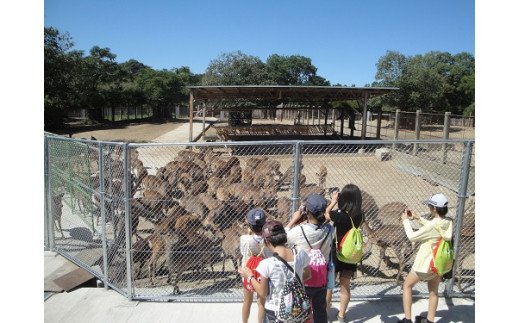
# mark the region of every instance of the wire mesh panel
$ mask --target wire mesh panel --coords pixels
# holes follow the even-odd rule
[[[475,274],[474,259],[474,176],[473,151],[467,156],[467,141],[431,141],[427,142],[407,141],[311,141],[169,144],[131,144],[111,143],[46,136],[49,214],[56,224],[50,231],[56,250],[91,271],[115,289],[134,299],[198,301],[242,301],[242,286],[236,270],[242,261],[239,246],[240,235],[248,233],[245,223],[245,214],[253,207],[262,207],[270,217],[287,223],[300,202],[309,194],[318,193],[330,199],[330,192],[349,183],[357,184],[363,192],[363,210],[368,224],[374,231],[373,235],[365,234],[364,258],[353,284],[352,297],[373,297],[400,294],[402,281],[411,266],[417,248],[406,237],[399,217],[406,206],[425,216],[428,210],[421,202],[436,192],[444,193],[450,201],[450,216],[454,216],[461,202],[466,203],[460,214],[464,216],[458,242],[458,258],[452,286],[455,293],[474,293]],[[426,288],[418,286],[420,293],[427,293]]]
[[[373,236],[365,232],[364,258],[352,286],[352,297],[369,297],[389,295],[400,295],[402,291],[401,286],[406,274],[410,269],[418,246],[411,243],[406,236],[400,216],[407,207],[424,216],[429,216],[429,209],[421,203],[435,193],[443,193],[449,198],[451,209],[449,216],[455,217],[461,171],[461,163],[450,166],[429,158],[428,154],[414,156],[412,143],[388,144],[361,144],[344,143],[332,144],[324,143],[314,144],[305,142],[302,148],[302,174],[311,182],[300,187],[301,199],[311,192],[325,193],[329,199],[331,191],[340,190],[348,183],[356,184],[362,191],[362,207],[367,223],[373,231]],[[469,242],[464,241],[461,246],[466,250],[460,254],[466,257],[474,253],[474,248],[465,245]],[[467,270],[474,270],[474,261],[468,258],[460,264]],[[428,143],[432,150],[438,150],[441,143]],[[418,286],[420,293],[427,293],[426,286]],[[464,228],[474,228],[474,222],[469,221]],[[474,189],[474,174],[470,179],[470,186]],[[463,147],[458,147],[458,151],[464,151]],[[463,156],[459,156],[456,160],[461,161]],[[444,289],[443,283],[439,291]],[[463,145],[461,142],[453,145]]]
[[[224,144],[164,145],[131,145],[130,153],[132,180],[131,213],[136,222],[132,224],[135,234],[132,247],[135,298],[172,299],[242,300],[242,289],[237,271],[242,258],[239,249],[240,236],[247,233],[244,216],[252,207],[261,207],[273,218],[280,218],[287,221],[292,205],[293,167],[293,144],[254,144]]]
[[[98,144],[90,141],[75,140],[49,136],[47,140],[48,172],[50,188],[47,192],[51,201],[51,215],[53,224],[51,229],[54,240],[54,248],[101,276],[102,245],[94,216],[96,207],[93,199],[96,180],[93,175],[98,171]]]

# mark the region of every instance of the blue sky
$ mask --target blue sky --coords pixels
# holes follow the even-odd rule
[[[194,73],[203,73],[211,61],[222,53],[240,50],[246,54],[256,56],[265,62],[270,54],[291,55],[296,54],[309,57],[318,69],[318,73],[333,83],[362,86],[375,80],[376,62],[390,49],[408,55],[423,54],[430,51],[445,51],[455,54],[464,51],[475,54],[475,0],[440,0],[434,1],[400,0],[330,1],[283,1],[279,0],[249,1],[173,1],[95,0],[83,1],[61,0],[45,0],[44,5],[44,24],[69,33],[74,40],[75,48],[86,52],[95,45],[110,48],[120,63],[133,58],[155,69],[189,66]]]

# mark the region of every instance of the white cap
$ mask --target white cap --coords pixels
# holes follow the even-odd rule
[[[441,192],[430,197],[430,199],[424,202],[424,204],[431,205],[435,207],[447,207],[448,201],[447,197],[443,194]]]

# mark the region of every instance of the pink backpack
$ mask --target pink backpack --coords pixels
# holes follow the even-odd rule
[[[312,274],[311,278],[304,282],[305,286],[310,287],[324,287],[327,283],[327,279],[328,269],[327,262],[324,256],[321,251],[321,248],[326,241],[329,234],[331,230],[329,229],[323,241],[318,249],[313,249],[305,234],[302,226],[300,226],[304,237],[308,244],[311,249],[308,254],[310,259],[309,267]]]

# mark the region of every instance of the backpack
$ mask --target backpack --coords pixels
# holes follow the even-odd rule
[[[305,286],[312,287],[324,287],[327,283],[328,266],[325,258],[321,251],[321,248],[326,241],[328,236],[330,232],[330,228],[327,232],[325,237],[323,241],[318,249],[313,249],[310,243],[305,234],[302,226],[300,226],[304,237],[309,246],[311,250],[308,254],[310,259],[309,267],[312,274],[311,278],[305,282]]]
[[[256,256],[252,254],[252,253],[248,244],[248,250],[251,255],[247,261],[245,266],[250,269],[251,269],[253,275],[259,282],[260,278],[260,274],[256,271],[256,268],[263,258],[262,254],[264,246],[263,244],[262,247],[260,251]],[[243,278],[243,284],[244,288],[251,292],[255,292],[254,288],[250,282],[248,282],[247,278]]]
[[[357,229],[354,225],[352,218],[349,216],[350,222],[351,220],[352,227],[343,237],[338,247],[337,230],[336,233],[337,259],[342,262],[350,264],[357,264],[362,261],[363,251],[363,238],[362,233],[360,228],[361,224]]]
[[[306,293],[302,283],[300,279],[293,269],[285,260],[275,253],[274,257],[283,263],[293,274],[292,279],[289,279],[287,274],[284,284],[278,295],[275,296],[277,301],[277,307],[275,310],[275,315],[278,320],[284,322],[304,322],[310,319],[311,315],[311,303],[310,299]],[[296,260],[296,254],[295,256],[295,262]]]
[[[443,277],[452,270],[454,257],[454,251],[453,246],[451,241],[446,240],[441,237],[435,244],[433,248],[433,256],[430,262],[430,270],[435,273],[439,276]]]

